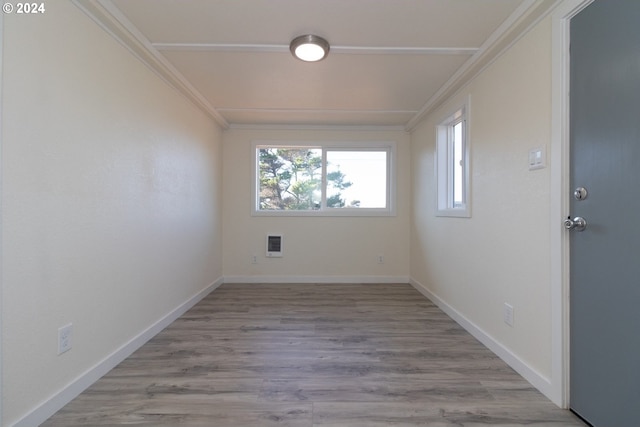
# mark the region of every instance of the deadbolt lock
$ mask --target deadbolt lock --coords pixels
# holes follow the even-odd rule
[[[587,198],[588,193],[585,187],[579,187],[574,190],[574,198],[579,201],[581,201]]]

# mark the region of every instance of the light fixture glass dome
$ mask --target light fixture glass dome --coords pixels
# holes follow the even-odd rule
[[[312,35],[302,35],[293,39],[290,45],[290,51],[298,59],[309,62],[313,62],[321,60],[325,58],[329,51],[329,43],[324,39],[318,36]]]

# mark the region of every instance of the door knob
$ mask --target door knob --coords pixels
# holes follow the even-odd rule
[[[587,221],[582,217],[578,216],[572,219],[569,217],[565,220],[563,224],[565,229],[570,230],[574,230],[581,232],[585,230],[587,226]]]

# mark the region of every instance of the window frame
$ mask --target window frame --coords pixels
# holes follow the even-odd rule
[[[436,126],[436,169],[437,195],[436,216],[445,217],[471,218],[470,153],[470,113],[470,97],[465,102],[454,109]],[[454,181],[454,152],[453,129],[458,123],[462,123],[461,135],[462,167],[462,203],[457,207],[454,198],[455,186]]]
[[[396,141],[348,141],[332,142],[302,141],[256,140],[251,143],[252,154],[251,199],[251,216],[292,217],[313,216],[351,216],[355,217],[384,216],[396,216]],[[259,176],[259,152],[260,148],[314,148],[321,149],[322,155],[321,208],[313,210],[259,210],[260,201],[258,180]],[[378,152],[383,151],[387,153],[386,176],[386,207],[382,208],[350,207],[332,208],[326,207],[327,191],[327,151],[349,151]]]

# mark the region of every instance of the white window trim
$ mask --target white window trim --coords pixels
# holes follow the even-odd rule
[[[436,216],[445,217],[458,217],[467,218],[471,217],[470,154],[470,96],[462,105],[459,105],[443,118],[436,127],[436,143],[435,168],[437,188],[436,195]],[[451,189],[453,180],[450,162],[452,148],[449,142],[449,133],[452,126],[461,119],[464,123],[462,133],[464,158],[463,163],[463,204],[459,207],[454,207],[451,195]]]
[[[258,140],[251,143],[252,170],[251,185],[251,216],[280,217],[301,217],[305,216],[316,217],[328,216],[343,217],[347,216],[358,217],[383,216],[396,216],[396,157],[397,143],[393,141],[347,141],[333,142],[299,141]],[[322,207],[317,210],[258,210],[259,200],[257,181],[259,164],[258,147],[289,147],[318,148],[322,149],[323,172],[322,179],[323,192],[322,197]],[[326,208],[326,176],[327,172],[326,163],[326,151],[386,151],[388,156],[387,167],[387,208]]]

